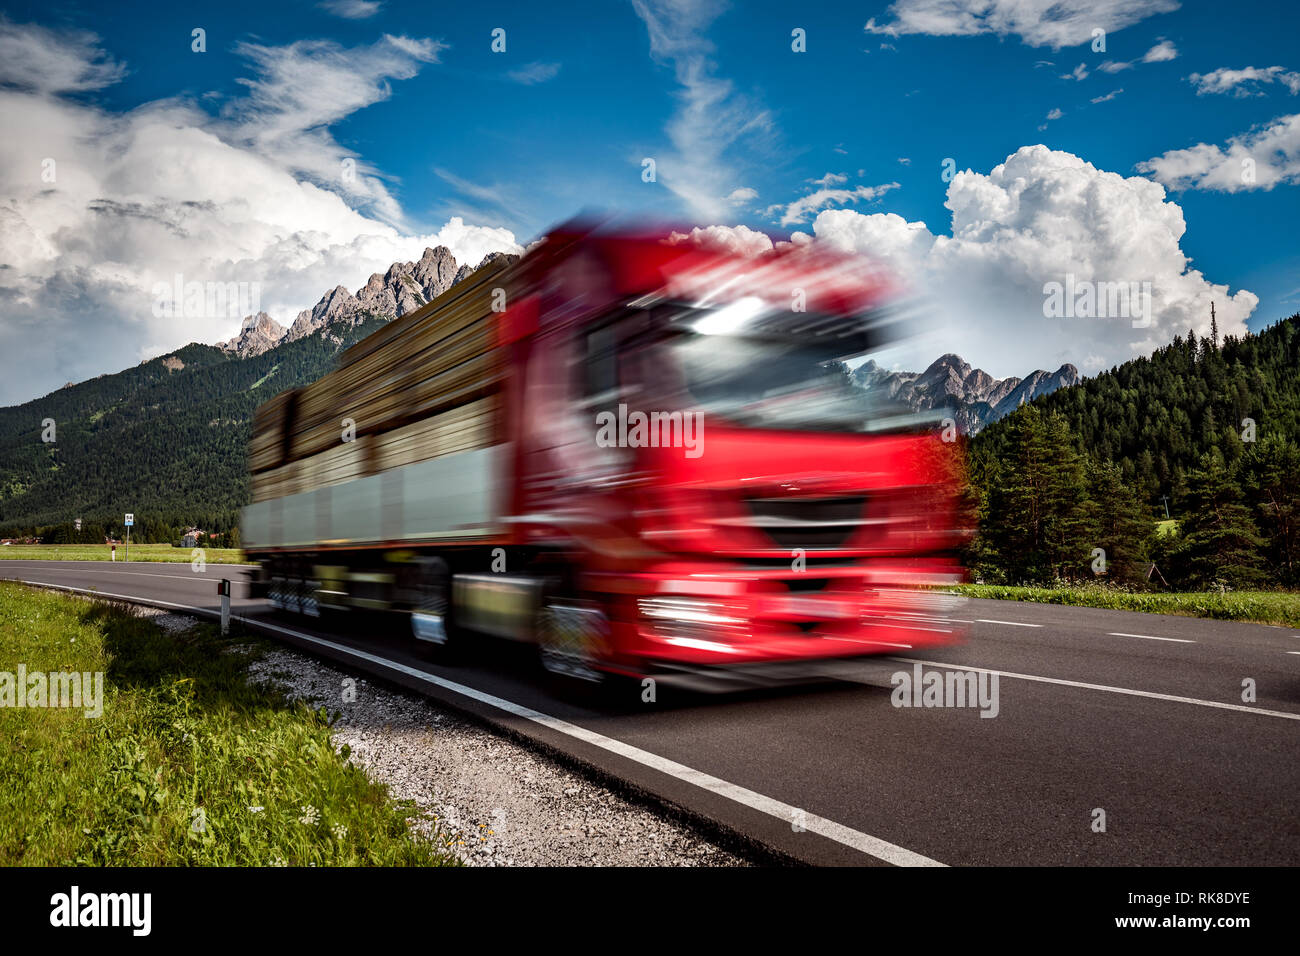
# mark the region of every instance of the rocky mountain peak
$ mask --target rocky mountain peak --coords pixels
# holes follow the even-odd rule
[[[922,373],[886,370],[871,359],[855,368],[851,378],[862,388],[882,390],[891,398],[918,412],[945,409],[952,411],[961,430],[972,435],[985,425],[1006,415],[1025,402],[1080,381],[1078,370],[1072,365],[1064,365],[1054,373],[1038,369],[1023,379],[1014,376],[998,379],[981,369],[973,368],[959,355],[947,353],[935,360]]]
[[[218,347],[226,351],[235,353],[239,358],[246,358],[258,355],[276,346],[285,338],[286,329],[264,311],[247,317],[243,320],[239,334],[226,342],[220,343]]]

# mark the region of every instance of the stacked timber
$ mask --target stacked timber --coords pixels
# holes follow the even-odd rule
[[[249,451],[254,502],[344,482],[422,460],[493,444],[496,401],[503,370],[494,351],[495,319],[514,267],[502,261],[483,267],[422,307],[387,324],[343,353],[338,368],[310,385],[278,395],[257,409]]]

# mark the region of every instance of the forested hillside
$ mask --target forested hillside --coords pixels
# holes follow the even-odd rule
[[[1251,434],[1244,419],[1253,419],[1255,440],[1271,436],[1300,440],[1300,317],[1299,313],[1255,335],[1214,342],[1209,338],[1179,337],[1149,357],[1138,358],[1034,402],[1044,412],[1061,414],[1083,451],[1116,464],[1124,481],[1154,506],[1164,494],[1176,498],[1186,492],[1186,476],[1204,454],[1216,449],[1226,464],[1234,464],[1249,447]],[[972,442],[977,453],[997,458],[1004,453],[1011,432],[1001,422],[984,429]]]
[[[238,358],[216,347],[194,344],[136,367],[67,387],[23,405],[0,409],[0,535],[17,535],[68,522],[57,538],[70,534],[72,518],[82,517],[85,540],[101,540],[105,529],[120,534],[123,513],[130,511],[138,515],[132,538],[143,541],[172,541],[187,523],[222,533],[236,526],[239,508],[247,502],[247,446],[254,407],[280,391],[310,382],[332,368],[337,353],[385,323],[372,318],[341,333],[341,344],[319,336],[303,338],[250,358]],[[46,419],[54,420],[54,442],[43,441]]]
[[[1032,583],[1101,578],[1125,583],[1187,589],[1300,585],[1300,314],[1242,339],[1178,337],[1164,349],[1037,400],[981,432],[969,445],[969,476],[981,526],[970,553],[970,564],[984,579],[1005,583]],[[1173,521],[1157,534],[1166,503]]]

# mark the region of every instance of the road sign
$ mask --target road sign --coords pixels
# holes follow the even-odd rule
[[[125,516],[125,525],[129,527],[133,526],[134,521],[134,517],[133,513],[127,513]]]

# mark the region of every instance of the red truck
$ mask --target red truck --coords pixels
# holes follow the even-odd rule
[[[363,608],[404,614],[413,637],[441,655],[487,636],[535,643],[543,667],[565,677],[598,680],[609,674],[746,683],[782,675],[794,664],[902,650],[955,639],[930,587],[960,580],[955,444],[852,382],[845,361],[878,348],[891,334],[891,286],[860,262],[804,245],[748,258],[637,234],[572,226],[555,230],[517,262],[492,262],[415,312],[393,321],[343,354],[337,371],[259,407],[250,452],[254,500],[242,518],[246,552],[261,566],[256,586],[279,609],[309,615]]]

